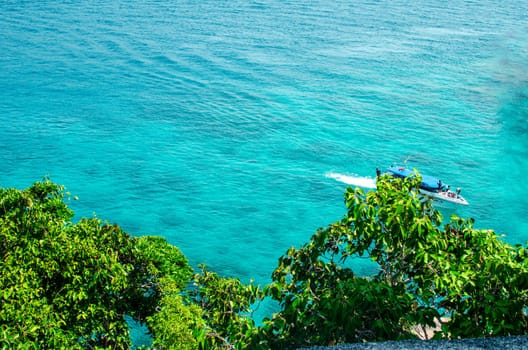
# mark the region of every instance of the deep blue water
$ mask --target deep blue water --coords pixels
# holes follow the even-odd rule
[[[445,183],[461,186],[470,206],[466,208],[443,208],[446,215],[454,214],[475,217],[477,227],[494,229],[512,243],[526,243],[528,237],[528,2],[524,1],[275,1],[60,1],[0,1],[0,186],[24,188],[48,175],[80,199],[70,202],[78,217],[94,215],[120,224],[133,235],[154,234],[163,236],[182,249],[194,266],[202,262],[221,274],[267,282],[279,256],[290,246],[305,243],[316,229],[341,218],[344,213],[342,197],[346,185],[326,176],[329,172],[358,177],[374,176],[374,168],[407,161],[407,165],[442,178]]]

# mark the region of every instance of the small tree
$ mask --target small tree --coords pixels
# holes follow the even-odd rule
[[[432,326],[443,317],[449,318],[437,337],[466,337],[526,334],[528,329],[528,253],[525,247],[505,244],[493,231],[473,229],[473,221],[454,217],[443,226],[440,213],[419,193],[420,175],[413,178],[402,180],[383,176],[378,178],[376,191],[365,193],[359,189],[348,188],[345,193],[347,212],[343,219],[319,230],[299,249],[291,248],[280,258],[271,283],[262,290],[253,284],[243,284],[237,279],[225,278],[204,269],[194,276],[194,285],[189,288],[192,272],[180,251],[161,238],[148,236],[133,239],[117,225],[111,225],[94,218],[72,223],[73,213],[64,202],[63,188],[47,180],[36,183],[26,190],[0,189],[0,348],[127,348],[131,346],[125,314],[146,323],[153,336],[153,345],[160,349],[214,349],[276,349],[335,343],[409,338],[414,336],[412,326]],[[281,309],[261,326],[256,326],[251,316],[252,305],[262,300],[266,295],[279,302]],[[350,257],[367,257],[377,264],[378,272],[373,276],[356,276]]]
[[[348,188],[345,193],[347,212],[344,218],[326,228],[318,230],[308,243],[297,249],[291,248],[279,261],[279,265],[273,274],[273,282],[268,289],[270,295],[281,304],[281,309],[267,324],[265,331],[276,336],[276,347],[294,347],[304,345],[357,341],[394,339],[412,337],[411,325],[432,326],[443,316],[452,319],[443,325],[441,337],[457,337],[525,334],[527,330],[527,256],[525,247],[511,247],[502,241],[490,230],[474,230],[473,221],[453,217],[450,223],[443,226],[441,214],[419,193],[420,175],[403,180],[383,176],[378,178],[376,191],[365,193],[361,190]],[[378,275],[367,277],[358,277],[344,264],[349,257],[368,257],[379,265]]]
[[[0,300],[0,348],[130,348],[129,329],[124,317],[127,314],[143,322],[156,313],[159,308],[175,308],[190,315],[189,319],[201,315],[196,308],[191,308],[175,295],[191,280],[192,272],[185,258],[178,249],[168,244],[164,239],[152,237],[132,238],[118,226],[104,223],[95,218],[81,220],[77,223],[71,223],[73,214],[64,201],[63,188],[49,181],[38,182],[26,190],[0,189]],[[185,338],[189,332],[185,330],[178,334]],[[167,301],[166,296],[174,296],[174,300]],[[156,333],[159,327],[153,324],[152,328]],[[191,328],[196,325],[190,321],[187,326]]]
[[[267,341],[260,336],[252,316],[252,306],[262,300],[263,294],[260,288],[252,283],[244,284],[237,278],[224,278],[213,272],[209,272],[204,265],[200,265],[201,272],[194,276],[194,287],[189,291],[192,301],[203,310],[203,315],[207,325],[199,334],[198,338],[202,349],[268,349]]]

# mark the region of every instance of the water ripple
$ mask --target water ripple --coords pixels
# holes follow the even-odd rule
[[[481,227],[490,227],[509,234],[513,243],[526,240],[526,186],[505,187],[509,184],[523,184],[526,171],[526,113],[528,6],[527,2],[469,1],[460,2],[408,1],[209,1],[71,2],[70,1],[3,1],[0,5],[0,49],[0,162],[3,166],[1,185],[25,186],[47,174],[80,197],[75,209],[80,215],[97,215],[116,221],[135,234],[156,233],[182,247],[192,263],[205,262],[220,270],[266,281],[279,253],[306,240],[315,229],[341,217],[343,184],[324,177],[326,173],[372,176],[374,168],[405,160],[424,171],[458,180],[472,205],[458,214],[474,216]]]

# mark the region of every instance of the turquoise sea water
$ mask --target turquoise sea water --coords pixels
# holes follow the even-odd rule
[[[305,243],[316,229],[342,218],[344,183],[325,176],[330,173],[362,179],[375,174],[375,168],[403,162],[461,188],[471,206],[443,209],[446,215],[454,213],[475,218],[477,227],[494,229],[510,243],[526,243],[528,237],[528,2],[522,1],[284,1],[82,1],[0,1],[0,186],[24,188],[47,175],[80,198],[70,203],[78,217],[94,215],[120,224],[133,235],[157,234],[181,248],[194,266],[202,262],[221,274],[267,282],[278,258],[289,246]]]

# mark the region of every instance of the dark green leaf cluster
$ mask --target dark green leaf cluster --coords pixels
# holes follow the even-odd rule
[[[129,330],[124,316],[129,315],[140,321],[144,321],[156,312],[165,289],[181,290],[191,277],[192,273],[184,256],[162,239],[153,237],[132,238],[118,226],[104,223],[95,218],[82,220],[75,224],[71,222],[74,213],[66,206],[62,187],[47,180],[36,183],[26,190],[0,189],[0,321],[0,348],[130,348]]]
[[[209,349],[240,349],[247,348],[251,343],[254,348],[259,342],[258,331],[252,318],[252,305],[263,298],[263,294],[259,287],[252,284],[243,284],[239,279],[231,278],[224,278],[213,272],[209,272],[204,265],[201,265],[201,272],[195,275],[194,287],[189,293],[193,302],[203,310],[204,319],[207,323],[207,327],[203,329],[199,336],[202,348]]]
[[[443,322],[441,331],[435,336],[450,338],[527,334],[528,318],[526,312],[528,297],[526,248],[513,247],[500,240],[491,230],[474,230],[473,221],[452,217],[450,223],[442,226],[442,216],[419,191],[420,175],[412,179],[400,180],[386,176],[378,178],[377,191],[365,193],[359,189],[346,189],[345,202],[348,210],[344,218],[326,228],[318,230],[308,243],[298,249],[291,248],[279,261],[279,265],[273,274],[273,282],[268,289],[271,296],[281,303],[281,310],[268,322],[279,342],[278,346],[291,348],[316,344],[394,339],[414,337],[417,328],[434,327]],[[378,275],[358,278],[346,262],[349,257],[368,257],[378,265]]]
[[[63,188],[47,180],[36,183],[26,190],[0,189],[0,348],[129,348],[131,344],[125,315],[146,324],[152,335],[155,349],[292,349],[304,346],[414,338],[418,330],[436,328],[435,337],[452,338],[528,334],[528,252],[526,247],[508,245],[492,231],[474,229],[472,220],[454,216],[444,225],[441,215],[419,191],[420,175],[403,180],[382,176],[377,179],[377,191],[365,193],[359,189],[348,188],[345,193],[346,213],[342,219],[316,232],[307,243],[298,248],[290,248],[279,260],[270,284],[263,288],[234,278],[225,278],[201,266],[201,271],[194,275],[185,258],[178,249],[159,237],[131,237],[118,226],[102,222],[98,218],[84,219],[72,224],[73,213],[66,204]],[[266,298],[279,304],[277,312],[257,326],[253,318],[253,310]],[[358,276],[353,269],[358,258],[370,259],[378,271],[370,276]]]

